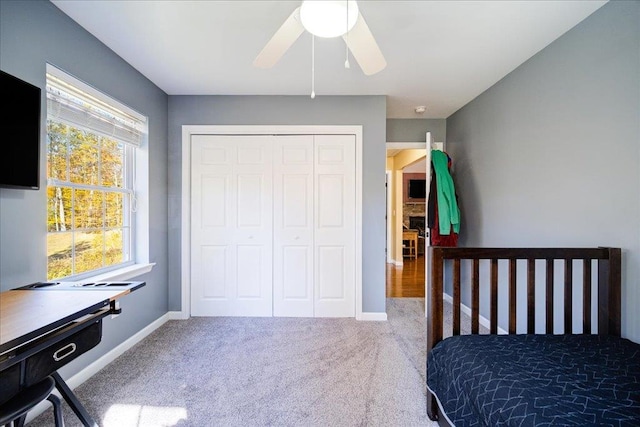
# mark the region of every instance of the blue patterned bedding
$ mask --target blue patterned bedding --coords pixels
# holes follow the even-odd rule
[[[640,426],[640,345],[618,337],[590,335],[462,335],[448,338],[436,344],[427,357],[427,387],[437,397],[447,417],[456,427],[479,426]]]

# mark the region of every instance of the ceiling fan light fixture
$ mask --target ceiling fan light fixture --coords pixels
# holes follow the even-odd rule
[[[355,0],[304,0],[300,8],[300,19],[302,24],[307,31],[316,36],[326,38],[338,37],[350,31],[355,25],[359,15],[358,7]]]

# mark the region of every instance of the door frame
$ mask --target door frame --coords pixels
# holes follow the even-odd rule
[[[389,178],[386,190],[387,191],[386,204],[387,219],[386,226],[386,251],[387,255],[386,260],[387,263],[393,263],[397,266],[402,266],[402,256],[399,261],[390,257],[389,244],[396,244],[392,240],[392,230],[394,225],[391,220],[393,210],[392,201],[390,195],[392,186],[395,185],[392,174],[385,168],[385,173]],[[391,142],[387,141],[385,145],[385,150],[394,149],[424,149],[426,154],[427,142]]]
[[[445,142],[435,142],[432,137],[431,132],[426,132],[425,138],[425,142],[386,142],[386,150],[391,149],[425,149],[425,155],[430,159],[430,154],[427,156],[427,150],[436,149],[444,151],[445,149]],[[429,277],[430,258],[429,260],[428,249],[430,236],[428,234],[425,238],[425,291],[425,318],[427,315],[428,308],[427,289]],[[426,163],[427,189],[427,197],[430,188],[429,184],[431,178],[430,161]],[[386,250],[388,251],[388,246],[390,239],[392,225],[388,223],[386,231],[387,233],[387,237],[386,242],[387,246]],[[387,211],[390,215],[392,209],[390,204],[391,202],[389,196],[387,199]],[[425,222],[428,222],[428,209],[425,209]],[[385,173],[389,172],[385,168]]]
[[[288,135],[297,134],[309,135],[338,134],[355,135],[355,195],[356,199],[355,208],[355,318],[363,321],[362,304],[362,190],[363,130],[361,125],[294,125],[290,126],[282,125],[182,125],[182,165],[181,241],[181,303],[180,318],[187,319],[191,314],[190,300],[191,284],[191,230],[190,226],[191,210],[191,135]]]

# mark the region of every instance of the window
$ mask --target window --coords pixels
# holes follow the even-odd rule
[[[72,277],[79,278],[130,265],[135,263],[137,190],[136,185],[136,156],[146,132],[146,118],[116,101],[57,69],[47,66],[47,279],[51,280]]]

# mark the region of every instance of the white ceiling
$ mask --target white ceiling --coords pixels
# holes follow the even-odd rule
[[[345,45],[342,39],[316,39],[316,95],[387,95],[387,118],[446,118],[607,2],[599,0],[475,1],[361,1],[357,4],[388,63],[384,70],[372,76],[365,76],[352,57],[350,70],[344,68]],[[169,95],[308,95],[311,91],[311,36],[305,32],[273,68],[265,70],[251,66],[255,56],[301,1],[192,1],[146,0],[110,1],[51,0],[56,6],[95,36]],[[427,106],[425,114],[416,114],[414,108],[419,105]]]
[[[403,168],[403,173],[425,173],[426,171],[426,158],[424,157],[419,160]]]

